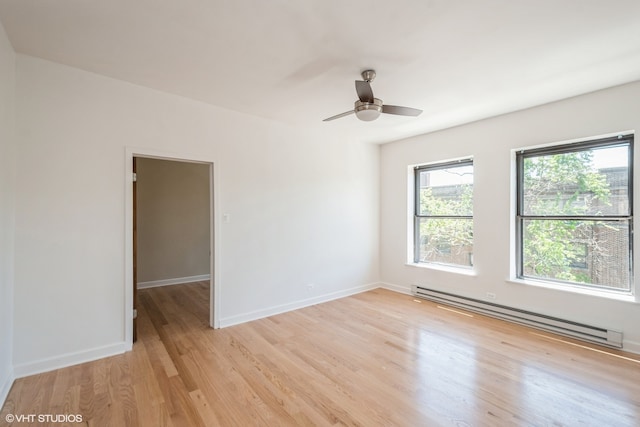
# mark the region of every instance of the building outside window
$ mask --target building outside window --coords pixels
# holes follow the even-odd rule
[[[632,184],[633,134],[616,137],[517,152],[517,270],[519,278],[538,280],[564,285],[628,293],[632,292]]]
[[[414,262],[440,264],[470,268],[473,264],[473,164],[471,159],[416,167],[415,172],[414,252]]]

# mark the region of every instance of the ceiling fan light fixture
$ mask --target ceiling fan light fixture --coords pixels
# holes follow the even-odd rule
[[[359,120],[368,122],[376,120],[382,113],[387,114],[403,116],[417,116],[421,114],[422,110],[408,107],[393,105],[383,105],[383,101],[374,97],[370,82],[374,79],[376,74],[374,70],[366,70],[361,73],[364,80],[355,80],[355,87],[359,99],[355,101],[353,110],[352,110],[323,119],[324,122],[330,121],[350,115],[355,114]]]
[[[382,111],[382,107],[383,103],[381,99],[374,98],[373,103],[369,103],[360,101],[356,101],[354,110],[356,115],[359,120],[366,121],[372,121],[377,119],[380,115]]]

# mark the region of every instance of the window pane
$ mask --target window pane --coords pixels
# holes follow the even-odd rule
[[[629,240],[629,221],[532,220],[523,220],[523,275],[527,277],[556,280],[628,291],[630,287]]]
[[[444,169],[419,171],[419,207],[418,211],[419,215],[472,216],[473,188],[473,165],[465,165],[463,166],[451,167]]]
[[[468,219],[419,218],[418,253],[418,262],[431,262],[467,266],[473,266],[473,219]]]
[[[629,152],[628,145],[588,149],[582,151],[526,157],[523,166],[523,215],[552,216],[566,215],[579,216],[608,216],[629,214],[629,160]]]

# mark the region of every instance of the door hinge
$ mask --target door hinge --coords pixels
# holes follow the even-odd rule
[[[137,314],[137,309],[133,309],[133,319],[137,319],[137,318],[138,312]]]
[[[132,182],[137,182],[137,175],[134,171],[133,175]]]

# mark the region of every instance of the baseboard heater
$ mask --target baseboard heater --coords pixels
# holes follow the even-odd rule
[[[552,332],[574,338],[615,348],[622,348],[622,333],[620,332],[578,323],[497,304],[461,296],[413,285],[412,290],[413,295],[436,302],[464,309],[500,319],[509,321]]]

